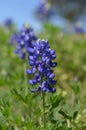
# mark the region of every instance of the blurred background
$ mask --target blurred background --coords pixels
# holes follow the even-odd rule
[[[60,102],[59,97],[61,97],[62,101],[64,96],[65,103],[61,104],[61,109],[58,105],[56,98],[52,100],[53,106],[57,105],[58,110],[63,109],[65,110],[66,116],[62,115],[60,120],[58,115],[56,119],[56,112],[53,116],[58,123],[57,127],[62,126],[61,129],[56,128],[56,130],[69,130],[66,124],[64,129],[63,119],[68,124],[69,119],[71,120],[70,123],[71,129],[72,130],[86,130],[86,0],[27,0],[0,0],[0,130],[14,130],[13,127],[16,130],[36,130],[36,127],[39,127],[40,117],[41,110],[40,109],[41,99],[38,93],[33,94],[29,91],[32,86],[27,82],[31,77],[29,76],[27,77],[25,72],[25,61],[20,59],[19,56],[14,53],[17,48],[18,50],[18,37],[23,35],[27,36],[25,31],[24,33],[22,29],[31,29],[31,36],[36,36],[36,38],[44,39],[48,39],[50,44],[51,48],[56,50],[56,56],[57,54],[56,62],[58,62],[58,66],[55,69],[55,74],[56,74],[55,78],[57,81],[56,87],[57,91],[56,96]],[[25,87],[26,83],[28,87],[28,99],[25,95]],[[53,124],[55,122],[50,120],[50,121],[46,130],[48,130],[49,124]],[[26,65],[29,70],[29,66],[30,67],[27,60]],[[49,111],[52,119],[51,106]],[[49,102],[48,97],[46,102]],[[72,116],[69,115],[72,111]],[[26,80],[25,76],[28,78]],[[48,94],[45,95],[48,96]],[[53,98],[52,94],[51,95]],[[71,128],[76,128],[72,129]]]
[[[64,30],[64,31],[72,33],[76,31],[75,27],[80,29],[77,30],[82,32],[85,32],[86,30],[86,16],[85,18],[86,12],[86,4],[85,0],[37,0],[33,1],[25,0],[12,0],[14,1],[8,0],[1,0],[0,3],[0,23],[4,23],[3,22],[6,18],[10,18],[14,21],[18,28],[22,28],[20,27],[27,22],[29,22],[31,26],[33,26],[34,29],[38,31],[38,30],[42,29],[42,23],[49,22],[50,22],[63,28]]]

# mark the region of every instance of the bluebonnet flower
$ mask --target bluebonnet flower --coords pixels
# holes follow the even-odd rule
[[[74,29],[75,33],[79,34],[80,33],[84,33],[85,32],[83,28],[83,23],[79,21],[76,23],[76,24]]]
[[[57,63],[52,61],[56,58],[55,50],[51,50],[49,43],[47,40],[39,40],[39,39],[35,42],[33,50],[33,53],[29,55],[29,61],[30,65],[32,68],[30,71],[28,68],[27,73],[28,74],[33,74],[34,76],[34,78],[30,80],[29,79],[29,83],[33,85],[37,85],[37,83],[39,87],[35,88],[36,89],[31,89],[31,92],[36,92],[41,90],[45,92],[52,92],[52,93],[56,91],[56,90],[57,89],[52,87],[56,84],[56,80],[54,80],[55,75],[53,69],[51,69],[57,66]]]
[[[8,18],[4,21],[4,25],[9,28],[13,25],[13,20],[10,18]]]
[[[17,49],[15,51],[16,54],[19,54],[20,58],[24,59],[26,57],[26,53],[29,53],[27,54],[31,53],[32,55],[33,51],[34,43],[36,40],[37,39],[36,36],[35,36],[32,28],[24,26],[24,27],[19,33],[17,36],[16,40],[17,44]]]
[[[39,18],[43,20],[44,18],[48,18],[53,14],[53,10],[51,8],[50,4],[48,2],[44,1],[43,2],[42,1],[36,11],[37,14]]]
[[[83,28],[81,27],[75,27],[75,33],[76,33],[80,34],[78,33],[84,33],[85,32]]]

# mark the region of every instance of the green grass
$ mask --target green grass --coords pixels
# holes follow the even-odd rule
[[[1,98],[0,105],[0,110],[3,114],[3,117],[4,121],[0,120],[0,124],[2,122],[3,129],[1,130],[8,130],[5,128],[7,125],[6,123],[7,121],[9,130],[13,129],[10,127],[15,126],[15,130],[19,129],[20,130],[26,130],[30,127],[30,130],[35,130],[39,123],[38,123],[40,119],[38,119],[40,115],[41,112],[39,108],[40,108],[41,104],[40,102],[41,100],[40,96],[37,96],[37,94],[32,94],[29,92],[29,88],[31,88],[32,87],[28,84],[28,93],[29,93],[27,101],[26,102],[25,95],[25,85],[24,68],[24,64],[22,60],[15,54],[14,55],[15,46],[10,45],[9,42],[9,38],[12,32],[8,32],[4,31],[1,27],[0,32],[0,100]],[[48,39],[50,43],[52,48],[56,50],[57,57],[56,61],[58,62],[58,65],[55,71],[57,82],[56,89],[57,87],[57,94],[59,90],[63,92],[61,93],[66,93],[65,99],[67,103],[71,105],[74,92],[75,88],[72,89],[71,84],[74,83],[80,83],[79,86],[78,90],[75,91],[79,94],[77,94],[76,100],[79,99],[81,106],[81,111],[85,110],[86,111],[86,39],[86,35],[76,35],[78,34],[72,35],[68,35],[62,34],[61,30],[58,31],[58,28],[48,25],[50,26],[47,25],[45,30],[41,33],[40,32],[39,36],[44,39]],[[84,116],[82,120],[86,123],[86,112],[85,112]],[[74,81],[77,77],[78,81]],[[27,64],[27,69],[29,66],[27,62]],[[28,77],[28,81],[30,79],[29,75]],[[24,129],[25,125],[27,129]],[[82,130],[86,130],[84,129],[79,129]],[[48,101],[49,100],[45,101],[48,102]],[[48,130],[48,129],[49,128],[45,129]],[[72,104],[75,105],[77,104]],[[40,129],[39,127],[38,130]]]

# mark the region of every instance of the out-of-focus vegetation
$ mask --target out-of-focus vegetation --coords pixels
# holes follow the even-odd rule
[[[49,24],[45,24],[47,25],[44,25],[44,30],[37,36],[44,39],[48,39],[50,43],[52,48],[56,50],[58,66],[56,67],[55,71],[57,82],[56,89],[57,87],[57,92],[54,94],[46,94],[46,103],[45,107],[46,113],[46,122],[45,130],[86,130],[86,34],[72,34],[68,35],[64,34],[62,30],[58,27]],[[15,48],[15,44],[13,45],[9,44],[9,41],[10,37],[15,30],[16,29],[9,29],[4,27],[0,27],[0,130],[42,130],[41,123],[41,98],[39,93],[34,94],[30,93],[29,89],[32,87],[28,84],[28,95],[26,99],[25,94],[25,88],[26,82],[28,83],[25,78],[24,66],[25,62],[20,59],[19,58],[14,52]],[[28,75],[27,79],[29,80],[30,78]],[[27,61],[27,67],[29,66]]]
[[[39,14],[43,14],[46,15],[46,19],[48,15],[49,16],[50,13],[51,15],[51,16],[58,15],[62,16],[63,17],[72,22],[76,21],[79,17],[80,19],[80,16],[84,15],[85,17],[86,7],[86,1],[84,0],[45,0],[41,1],[41,4],[40,4],[38,9],[40,10]],[[54,15],[52,15],[53,14],[49,12],[53,12],[50,10],[53,10]]]

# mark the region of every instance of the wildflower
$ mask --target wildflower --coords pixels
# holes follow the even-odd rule
[[[84,33],[84,29],[80,27],[75,27],[75,33],[80,34],[80,33],[83,34]]]
[[[41,17],[42,21],[44,18],[47,18],[51,16],[53,12],[53,10],[51,8],[50,4],[45,1],[41,2],[43,3],[40,3],[39,7],[37,8],[36,12],[40,19]]]
[[[82,22],[78,21],[74,29],[75,33],[80,34],[81,32],[81,34],[85,33],[84,29],[83,28]]]
[[[13,25],[13,20],[10,18],[8,18],[4,21],[4,25],[9,28]]]
[[[51,50],[49,43],[47,40],[37,40],[34,45],[33,52],[33,53],[29,55],[29,61],[30,65],[32,68],[31,70],[27,70],[27,74],[33,74],[34,76],[34,78],[30,80],[29,79],[29,83],[33,85],[37,85],[38,83],[38,88],[32,89],[31,88],[31,92],[36,92],[41,90],[45,92],[55,92],[56,90],[57,89],[52,87],[56,84],[56,80],[54,80],[55,75],[53,69],[51,69],[57,66],[57,63],[52,61],[56,58],[55,50]]]
[[[35,40],[37,39],[36,36],[35,36],[32,28],[26,27],[24,25],[24,27],[19,33],[17,36],[17,37],[16,41],[18,45],[17,44],[17,49],[15,51],[16,54],[19,54],[20,58],[24,59],[26,57],[26,53],[29,53],[27,54],[32,53],[33,53],[33,48]]]

